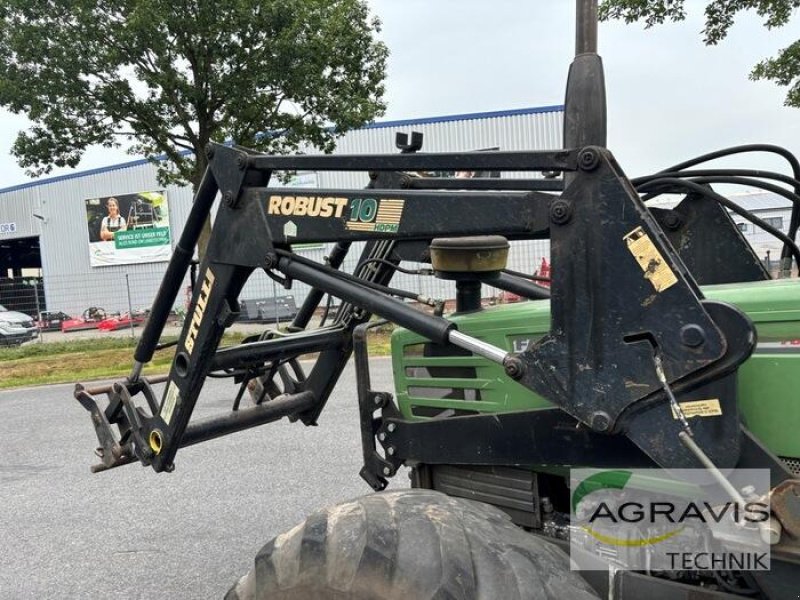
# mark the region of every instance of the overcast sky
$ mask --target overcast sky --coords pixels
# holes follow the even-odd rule
[[[751,82],[747,76],[753,65],[796,40],[800,15],[782,30],[766,31],[756,15],[740,16],[728,37],[717,47],[704,47],[700,36],[704,1],[687,0],[692,13],[687,21],[646,30],[639,24],[601,23],[599,50],[604,59],[609,110],[609,146],[629,176],[642,175],[704,152],[732,145],[761,142],[778,144],[800,154],[800,110],[783,107],[785,91],[769,82]],[[390,49],[387,85],[388,109],[383,121],[562,104],[567,71],[574,49],[574,0],[368,0],[384,26],[380,36]],[[26,119],[0,111],[0,188],[30,180],[8,153],[16,133],[27,125]],[[106,166],[134,158],[121,153],[100,149],[88,153],[77,170]],[[773,159],[757,158],[744,164],[766,169],[781,164]]]

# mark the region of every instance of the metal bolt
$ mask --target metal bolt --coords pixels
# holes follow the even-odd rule
[[[215,151],[214,147],[211,144],[207,144],[205,148],[205,152],[206,156],[209,160],[213,158]]]
[[[396,425],[393,423],[389,423],[387,426],[387,431],[391,433],[392,432],[394,432],[396,428]]]
[[[572,211],[571,203],[562,199],[558,199],[551,204],[550,211],[550,218],[554,224],[562,225],[567,223],[571,219]]]
[[[585,171],[590,171],[596,169],[600,162],[600,157],[598,152],[590,147],[581,151],[578,158],[578,163],[580,168]]]
[[[226,191],[223,196],[223,200],[227,206],[233,208],[235,204],[235,199],[233,193],[230,191]]]
[[[520,359],[512,357],[505,360],[503,365],[506,375],[513,379],[517,379],[521,378],[524,373],[524,366]]]
[[[383,402],[382,396],[380,395],[376,395],[374,398],[374,404],[378,406],[381,406]]]
[[[378,438],[381,442],[385,441],[386,437],[386,434],[382,432],[378,434]]]
[[[696,324],[689,324],[682,327],[680,333],[682,343],[686,346],[694,348],[702,345],[705,341],[706,336],[703,328]]]
[[[241,154],[237,156],[237,167],[241,170],[245,170],[248,166],[249,161],[247,156]]]
[[[392,472],[390,468],[388,467],[384,467],[383,472],[383,474],[388,476],[391,475]]]
[[[369,179],[374,181],[375,180],[378,178],[379,174],[377,171],[369,171],[368,173]]]
[[[682,223],[682,221],[679,215],[673,212],[670,212],[666,214],[664,221],[665,226],[669,229],[674,230],[678,229]]]
[[[270,269],[274,267],[277,261],[276,257],[272,254],[268,254],[264,259],[264,268],[266,269]]]
[[[611,420],[609,415],[602,411],[598,411],[593,413],[591,417],[591,425],[592,429],[602,432],[609,430]]]
[[[390,446],[390,447],[387,448],[387,453],[389,456],[393,456],[395,453],[395,448]]]
[[[407,189],[411,187],[411,177],[404,175],[400,180],[400,185],[401,189]]]

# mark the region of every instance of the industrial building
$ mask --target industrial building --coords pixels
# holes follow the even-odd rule
[[[0,305],[33,315],[45,310],[60,311],[78,317],[95,306],[110,314],[147,309],[152,302],[193,200],[190,186],[159,186],[155,164],[143,159],[115,165],[27,183],[0,190]],[[335,151],[344,154],[395,153],[395,132],[418,131],[424,133],[424,151],[541,150],[561,147],[563,106],[544,107],[375,123],[342,135]],[[786,232],[791,206],[782,196],[761,192],[737,196],[737,203]],[[291,290],[276,289],[276,283],[261,273],[255,273],[240,295],[252,307],[261,300],[288,296],[299,306],[309,289],[296,281]],[[512,243],[509,268],[533,274],[549,256],[549,244],[545,240]],[[365,173],[298,173],[291,185],[316,188],[363,188],[367,182]],[[452,284],[431,277],[397,274],[393,284],[436,298],[453,298]],[[780,242],[735,215],[735,221],[762,260],[768,264],[780,257]],[[323,261],[330,247],[326,243],[298,250],[313,260]],[[175,302],[178,315],[188,304],[188,280],[183,294]],[[344,268],[352,268],[360,252],[356,246]],[[123,218],[127,231],[109,234]],[[518,173],[507,176],[528,177],[540,174]]]
[[[61,311],[77,317],[92,307],[100,307],[110,314],[148,308],[156,292],[172,248],[179,238],[192,201],[190,186],[159,186],[156,167],[149,160],[137,160],[117,165],[34,181],[0,190],[0,304],[32,315],[45,310]],[[344,134],[337,144],[337,154],[395,153],[395,132],[418,131],[424,133],[424,151],[532,150],[561,148],[562,105],[377,123]],[[323,188],[362,188],[368,183],[363,173],[319,173],[301,173],[294,181],[294,185]],[[240,297],[246,300],[290,294],[299,305],[309,288],[297,283],[291,290],[276,290],[274,282],[262,274],[254,274]],[[515,267],[531,272],[548,250],[546,242],[527,242],[527,252],[516,252]],[[437,282],[413,282],[433,296],[448,294]],[[311,259],[322,260],[328,248],[322,245],[301,250]],[[119,223],[124,219],[127,231],[115,234],[105,224]],[[185,296],[176,300],[176,312],[185,305]],[[114,217],[110,214],[110,205],[116,205]],[[358,251],[351,253],[354,261]]]

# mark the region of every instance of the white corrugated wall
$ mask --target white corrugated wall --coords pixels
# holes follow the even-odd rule
[[[9,237],[40,236],[40,241],[47,308],[78,315],[90,306],[99,306],[110,312],[126,311],[130,303],[134,309],[150,307],[166,267],[165,262],[94,268],[90,266],[85,205],[85,199],[163,189],[157,182],[155,166],[144,161],[135,162],[0,190],[0,223],[17,222],[19,230]],[[421,131],[424,135],[423,151],[433,152],[478,150],[492,148],[503,150],[538,150],[559,148],[561,144],[562,107],[544,108],[384,123],[349,132],[338,141],[337,154],[397,153],[394,143],[395,132]],[[240,296],[246,299],[292,294],[299,306],[308,291],[308,286],[296,283],[290,291],[280,289],[262,273],[255,273]],[[191,206],[192,195],[189,187],[167,186],[173,244],[177,241]],[[531,272],[537,267],[541,257],[549,257],[548,243],[539,241],[515,243],[510,268]],[[398,276],[394,285],[419,290],[432,297],[453,297],[451,284],[413,276]],[[363,188],[367,182],[363,173],[318,173],[317,184],[323,188]],[[328,251],[328,247],[299,251],[310,258],[321,261]],[[352,266],[360,253],[355,247],[345,266]],[[176,307],[183,305],[184,297],[176,299]],[[35,211],[44,221],[32,216]]]

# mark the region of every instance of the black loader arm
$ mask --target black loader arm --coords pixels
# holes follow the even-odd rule
[[[655,424],[674,428],[656,366],[656,357],[668,384],[677,390],[692,389],[723,377],[748,356],[754,342],[752,327],[736,309],[707,302],[607,149],[599,147],[543,152],[493,152],[469,154],[406,153],[386,156],[272,157],[216,145],[209,149],[210,167],[138,348],[131,377],[108,388],[110,403],[102,413],[85,388],[76,393],[93,415],[105,469],[136,459],[158,471],[171,470],[178,448],[288,416],[314,425],[350,354],[354,328],[374,314],[417,332],[438,343],[452,343],[505,365],[508,374],[547,398],[596,433],[626,435],[658,464],[691,464],[693,457],[681,448],[659,443],[645,430]],[[398,255],[385,251],[381,260],[368,258],[378,245],[428,244],[433,237],[501,233],[511,239],[552,238],[552,332],[519,357],[460,333],[448,319],[418,311],[393,296],[389,284]],[[344,303],[332,325],[318,330],[305,330],[311,310],[305,307],[292,335],[262,339],[230,348],[217,348],[224,331],[239,315],[238,294],[256,268],[283,282],[301,281],[313,287],[317,303],[326,292]],[[140,368],[151,358],[199,232],[217,188],[223,197],[164,390],[158,402]],[[402,173],[447,169],[526,171],[540,170],[567,173],[567,188],[559,195],[537,191],[538,180],[522,180],[514,191],[486,191],[479,181],[458,191],[411,189]],[[299,191],[267,187],[273,169],[365,170],[395,189]],[[361,271],[352,276],[293,254],[290,244],[337,240],[342,248],[353,241],[369,241]],[[242,385],[230,413],[205,421],[193,422],[190,417],[209,372],[236,372]],[[238,405],[245,386],[256,377],[270,379],[291,359],[314,352],[320,355],[309,374],[295,377],[282,391],[247,409]],[[715,460],[737,455],[736,435]],[[732,407],[729,427],[737,431],[738,419]]]

